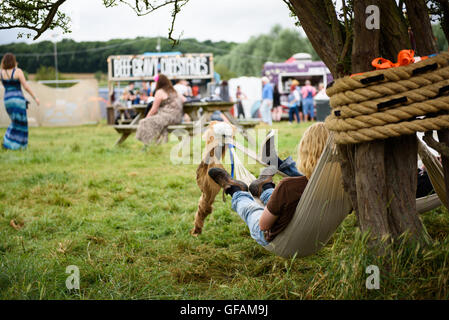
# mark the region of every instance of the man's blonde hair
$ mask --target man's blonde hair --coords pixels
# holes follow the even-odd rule
[[[298,170],[303,174],[304,174],[309,180],[323,151],[327,141],[329,133],[324,124],[324,122],[317,122],[308,128],[305,132],[299,144],[298,149]]]

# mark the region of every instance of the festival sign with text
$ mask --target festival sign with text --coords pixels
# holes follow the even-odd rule
[[[155,76],[160,73],[165,75],[171,79],[213,79],[213,58],[212,54],[185,54],[183,55],[130,55],[110,56],[108,59],[109,75],[109,79],[114,81],[125,80],[123,81],[136,80],[153,80]]]

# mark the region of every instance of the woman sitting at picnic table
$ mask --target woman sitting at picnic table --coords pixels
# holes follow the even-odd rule
[[[186,100],[186,98],[178,94],[171,82],[165,75],[160,74],[157,81],[154,97],[153,105],[145,118],[140,121],[136,134],[136,138],[148,146],[152,142],[160,142],[167,139],[168,135],[167,126],[181,123],[183,115],[183,104]]]

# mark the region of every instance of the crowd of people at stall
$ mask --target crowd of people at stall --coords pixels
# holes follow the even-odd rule
[[[273,122],[280,122],[288,115],[289,123],[298,122],[316,121],[316,105],[315,98],[319,96],[326,96],[325,89],[323,83],[319,83],[317,88],[312,85],[310,80],[306,80],[301,84],[297,79],[292,79],[287,85],[290,89],[286,99],[281,99],[281,94],[277,84],[272,84],[267,77],[262,77],[262,95],[259,103],[260,107],[255,117],[259,117],[265,123],[271,126]],[[244,100],[249,99],[241,85],[237,85],[233,96],[230,93],[228,82],[224,80],[220,82],[210,94],[209,100],[219,101],[234,102],[235,104],[231,112],[237,119],[246,119],[252,116],[245,113]],[[117,102],[130,108],[135,104],[147,104],[150,108],[153,101],[157,83],[157,78],[151,82],[144,81],[140,83],[140,87],[136,87],[135,82],[130,82]],[[179,79],[172,83],[176,92],[187,99],[187,101],[200,100],[202,96],[198,85],[191,85],[186,79]],[[213,116],[213,120],[224,120],[221,114],[218,110]],[[130,117],[134,116],[132,110],[126,114]],[[186,116],[183,121],[190,121]]]
[[[303,86],[301,86],[299,80],[293,79],[290,83],[286,106],[288,110],[288,118],[290,123],[296,122],[299,123],[305,121],[315,121],[316,117],[316,104],[315,97],[320,96],[324,97],[326,96],[324,84],[319,82],[318,89],[313,86],[312,85],[310,80],[305,80]],[[263,85],[262,96],[261,113],[263,122],[271,125],[273,121],[277,122],[282,120],[282,116],[284,112],[284,105],[281,101],[281,95],[278,86],[271,83],[267,77],[262,78]]]

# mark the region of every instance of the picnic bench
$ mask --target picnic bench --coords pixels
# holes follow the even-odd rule
[[[254,128],[259,122],[256,120],[237,120],[230,114],[229,109],[235,104],[231,102],[196,102],[194,103],[185,103],[183,107],[185,113],[187,113],[193,121],[191,122],[187,122],[176,125],[171,125],[167,128],[170,134],[171,133],[177,130],[179,132],[185,131],[192,137],[195,133],[195,127],[203,125],[205,128],[209,123],[210,117],[214,111],[221,111],[224,115],[251,144],[255,144],[254,139],[248,134],[248,130]],[[119,138],[114,145],[118,145],[122,143],[133,133],[137,131],[138,123],[139,120],[144,118],[147,105],[143,105],[137,104],[130,107],[118,107],[117,109],[120,113],[120,117],[117,125],[112,126],[120,134]],[[126,119],[125,115],[127,111],[134,109],[137,115],[132,119]],[[199,111],[202,108],[203,114],[201,117]],[[180,135],[177,139],[181,139]]]

